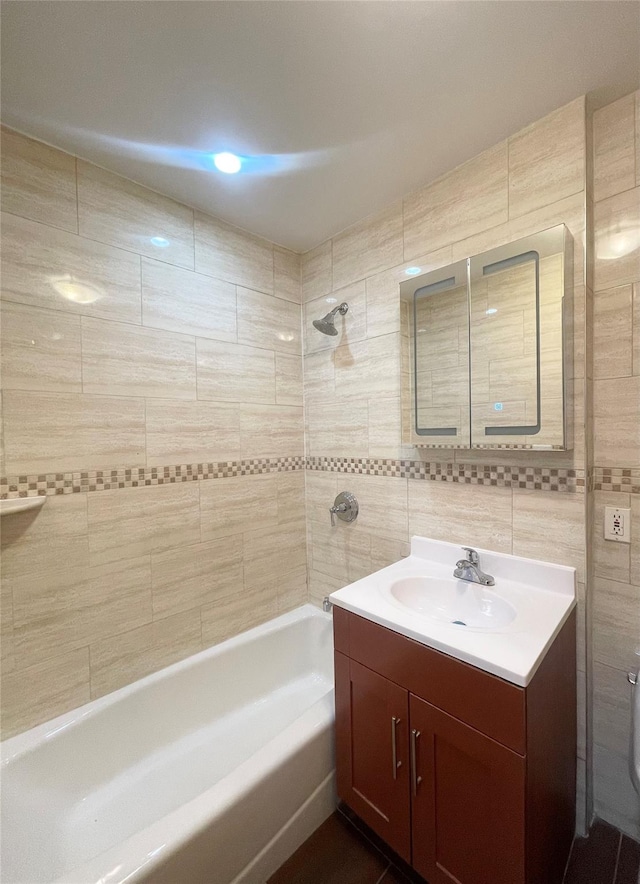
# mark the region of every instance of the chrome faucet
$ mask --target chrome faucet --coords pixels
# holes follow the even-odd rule
[[[495,585],[495,581],[494,577],[485,573],[480,569],[479,560],[479,554],[475,549],[463,547],[463,550],[467,553],[467,557],[458,561],[453,574],[455,578],[487,586],[491,586]]]

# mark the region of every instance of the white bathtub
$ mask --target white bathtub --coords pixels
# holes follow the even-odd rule
[[[335,808],[333,740],[334,703],[331,617],[307,605],[2,743],[2,884],[153,882],[157,884],[261,884]]]

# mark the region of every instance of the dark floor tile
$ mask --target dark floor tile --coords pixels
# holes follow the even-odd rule
[[[640,863],[640,843],[636,842],[624,835],[621,841],[617,872],[615,884],[637,884],[639,879]]]
[[[376,848],[339,813],[333,813],[269,880],[267,884],[378,884],[389,863]]]
[[[398,879],[404,884],[426,884],[425,879],[412,869],[410,865],[391,849],[388,844],[345,804],[341,802],[338,807],[338,812],[345,816],[350,823],[389,860],[396,874],[402,876]],[[383,882],[387,883],[387,879],[383,878]],[[396,881],[390,877],[389,881]]]
[[[381,880],[380,884],[412,884],[411,880],[402,873],[399,869],[392,865],[389,868]]]
[[[588,839],[576,838],[573,845],[564,884],[614,884],[615,867],[620,839],[620,834],[616,829],[597,819],[590,831]]]

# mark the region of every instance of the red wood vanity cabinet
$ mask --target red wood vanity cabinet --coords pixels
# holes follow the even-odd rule
[[[576,724],[575,611],[555,639],[528,687],[524,689],[335,606],[334,610],[337,778],[338,796],[431,884],[560,884],[573,837],[575,817]]]

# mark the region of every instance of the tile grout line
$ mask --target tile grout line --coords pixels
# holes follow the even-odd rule
[[[623,833],[619,832],[618,839],[618,846],[616,854],[616,858],[613,871],[613,876],[611,884],[616,884],[619,863],[622,841],[622,834]]]
[[[389,861],[387,866],[380,877],[379,877],[375,883],[376,884],[382,884],[383,880],[386,876],[387,872],[391,869],[392,865],[393,864]]]

